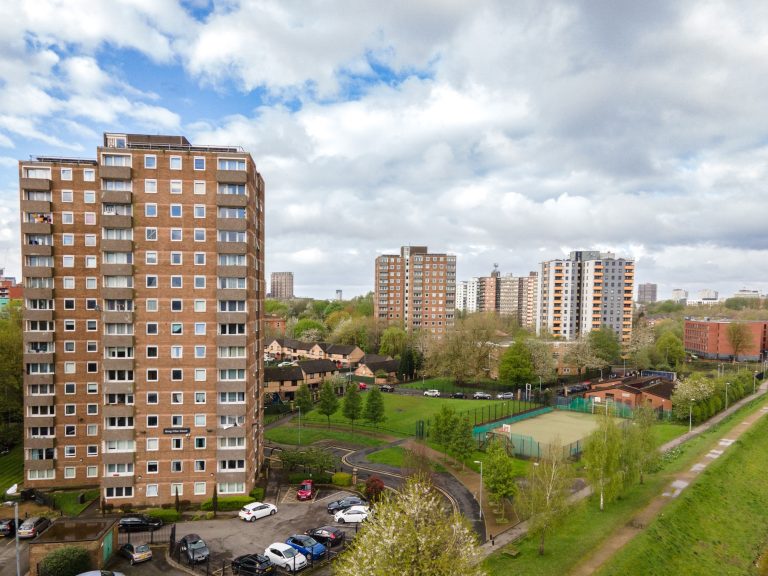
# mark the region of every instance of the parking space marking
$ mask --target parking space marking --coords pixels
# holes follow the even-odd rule
[[[336,491],[322,498],[317,500],[319,502],[332,498],[335,500],[340,498],[344,496],[337,496],[340,495],[346,495],[350,494],[344,491]]]

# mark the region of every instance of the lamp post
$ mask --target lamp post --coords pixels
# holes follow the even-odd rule
[[[298,440],[298,445],[301,446],[301,406],[297,404],[299,417]]]
[[[725,410],[729,409],[728,408],[728,389],[730,385],[730,382],[726,382],[725,387]]]
[[[480,510],[479,515],[479,519],[482,520],[483,518],[482,504],[483,482],[483,461],[475,461],[473,462],[480,465],[480,480],[479,503],[479,508]]]
[[[692,402],[690,402],[689,405],[689,432],[691,432],[692,428]]]
[[[15,548],[16,570],[16,575],[21,576],[20,564],[19,541],[19,524],[18,507],[18,503],[16,500],[13,504],[14,509],[15,531]],[[10,503],[6,504],[10,506]]]
[[[755,394],[756,390],[756,380],[758,372],[759,371],[754,371],[753,376],[753,395]]]
[[[539,391],[541,397],[542,387],[542,378],[539,374]]]

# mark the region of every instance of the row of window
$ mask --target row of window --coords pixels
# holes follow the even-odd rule
[[[127,369],[107,369],[104,374],[105,382],[115,382],[128,381],[133,382],[135,378],[134,371]],[[55,365],[51,363],[26,363],[26,375],[55,374]],[[219,369],[218,374],[218,381],[245,381],[245,369]],[[170,381],[184,381],[184,368],[175,368],[170,370]],[[207,368],[194,368],[194,380],[202,382],[207,381]],[[147,368],[145,380],[149,382],[159,381],[159,370],[155,368]],[[71,361],[63,362],[64,374],[77,374],[77,362]],[[98,362],[88,361],[86,365],[86,373],[98,373],[99,369]],[[204,358],[205,351],[204,347],[195,347],[196,358]],[[179,356],[174,356],[172,350],[172,358],[181,358],[182,351],[178,350]],[[198,352],[203,355],[198,356]]]
[[[129,154],[118,154],[102,153],[101,166],[118,166],[131,167],[133,155]],[[223,170],[246,171],[246,160],[242,158],[217,158],[217,170]],[[27,178],[51,179],[53,170],[49,167],[23,167],[23,176]],[[170,170],[183,170],[183,156],[168,156],[168,166]],[[158,169],[157,155],[151,154],[144,154],[144,169]],[[192,160],[192,166],[194,171],[202,171],[206,169],[206,157],[194,156]],[[72,167],[60,167],[59,172],[60,180],[72,182],[74,171]],[[83,181],[95,181],[95,168],[84,168],[82,172]]]
[[[115,416],[105,418],[104,424],[106,429],[113,429],[134,428],[134,416]],[[28,406],[27,415],[31,417],[49,417],[56,416],[56,406],[51,405],[43,406]],[[218,427],[227,428],[234,426],[240,426],[244,424],[244,415],[219,415]],[[206,427],[207,414],[195,414],[193,418],[195,427]],[[170,415],[170,427],[183,427],[184,415]],[[77,416],[77,404],[64,404],[64,416]],[[98,436],[98,424],[86,424],[86,432],[88,436]],[[98,404],[86,404],[86,414],[92,416],[98,415]],[[151,450],[148,445],[147,450]]]

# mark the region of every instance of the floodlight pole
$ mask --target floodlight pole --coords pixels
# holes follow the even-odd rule
[[[475,461],[473,462],[480,465],[480,480],[479,503],[479,519],[482,520],[483,518],[482,502],[483,484],[483,461]]]

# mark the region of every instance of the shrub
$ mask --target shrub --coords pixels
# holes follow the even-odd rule
[[[333,474],[332,478],[331,483],[337,486],[345,487],[347,486],[351,486],[352,480],[351,474],[343,472],[338,472]]]
[[[161,519],[165,523],[170,523],[177,522],[180,517],[180,513],[172,508],[153,508],[145,511],[146,514],[151,517]]]
[[[174,507],[174,504],[172,503],[163,503],[162,505],[161,503],[161,508],[166,509],[170,509]]]
[[[331,474],[326,473],[315,473],[311,474],[306,472],[295,472],[288,475],[288,484],[300,484],[303,480],[311,478],[317,484],[330,484],[332,480]]]
[[[265,489],[262,487],[254,487],[249,494],[250,497],[257,501],[263,501],[265,493]]]
[[[238,510],[247,504],[255,500],[249,496],[218,496],[218,511],[233,511]],[[204,511],[209,511],[213,510],[213,503],[212,498],[203,502],[200,509]]]
[[[210,511],[205,514],[205,519],[208,520],[212,520],[214,517],[214,512]]]
[[[75,576],[92,568],[91,559],[88,553],[85,549],[75,546],[65,546],[51,552],[43,558],[40,567],[42,572],[46,574],[54,574],[57,576]]]
[[[126,512],[126,513],[132,510],[132,506],[133,507],[131,503],[125,503],[120,505],[120,509],[124,512]]]
[[[364,493],[366,497],[369,501],[373,502],[377,501],[380,497],[385,488],[383,481],[379,478],[375,476],[371,476],[366,480]]]

